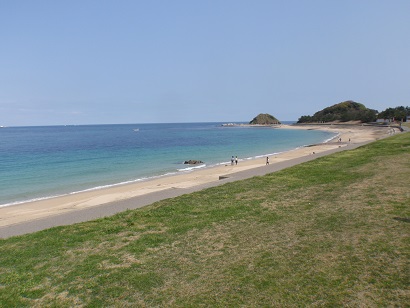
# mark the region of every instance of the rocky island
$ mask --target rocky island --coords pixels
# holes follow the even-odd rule
[[[273,116],[269,114],[263,114],[261,113],[252,120],[247,124],[243,124],[229,123],[223,124],[221,125],[227,127],[242,126],[265,126],[278,125],[282,124],[280,121]]]
[[[281,124],[281,122],[273,116],[269,114],[262,114],[262,113],[257,116],[251,121],[250,120],[249,125],[276,125]]]

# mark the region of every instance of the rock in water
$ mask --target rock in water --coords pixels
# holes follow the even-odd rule
[[[184,162],[184,164],[188,164],[192,165],[203,164],[203,162],[199,160],[188,160]]]

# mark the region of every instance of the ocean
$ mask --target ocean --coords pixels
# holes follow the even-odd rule
[[[0,207],[84,191],[150,179],[156,177],[183,172],[190,172],[196,168],[204,168],[220,164],[229,163],[231,156],[238,156],[239,160],[250,159],[287,151],[306,145],[324,142],[334,137],[334,133],[312,130],[277,129],[264,127],[226,127],[219,123],[174,123],[172,124],[135,124],[23,127],[10,127],[0,128]],[[183,161],[192,159],[204,161],[201,165],[185,165]]]

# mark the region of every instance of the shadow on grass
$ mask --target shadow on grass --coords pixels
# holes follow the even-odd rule
[[[394,217],[393,219],[397,221],[406,222],[406,223],[410,223],[410,218],[404,217]]]

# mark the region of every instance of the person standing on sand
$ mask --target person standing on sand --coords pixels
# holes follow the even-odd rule
[[[266,160],[266,165],[269,165],[269,157],[267,155]]]
[[[231,165],[234,165],[234,156],[232,156],[231,159]]]
[[[238,162],[238,157],[236,155],[235,159],[235,163],[237,166]]]

